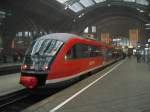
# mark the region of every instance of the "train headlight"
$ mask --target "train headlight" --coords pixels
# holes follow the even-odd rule
[[[48,70],[49,66],[48,68],[48,64],[44,64],[43,68],[44,72],[46,70]]]
[[[21,70],[23,70],[27,69],[28,66],[26,64],[22,64],[24,65],[21,65]]]

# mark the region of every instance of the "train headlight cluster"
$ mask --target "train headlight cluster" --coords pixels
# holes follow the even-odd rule
[[[48,64],[45,64],[43,67],[44,72],[46,70],[48,70],[49,66],[48,68]]]
[[[24,64],[22,65],[21,66],[21,70],[24,70],[28,68],[29,67],[25,64]]]

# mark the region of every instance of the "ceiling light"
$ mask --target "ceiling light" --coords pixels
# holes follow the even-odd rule
[[[144,10],[139,9],[141,8],[136,8],[140,13],[144,13]]]
[[[66,0],[55,0],[58,1],[58,2],[63,4],[68,1]]]
[[[63,8],[66,10],[69,8],[67,7]]]
[[[84,16],[86,14],[83,13],[78,16],[80,18]]]
[[[107,0],[93,0],[97,3],[98,3],[106,1]]]
[[[7,12],[0,11],[1,16],[2,15],[5,15],[6,13]]]
[[[138,12],[143,13],[144,13],[144,10],[141,10]]]
[[[80,15],[84,16],[86,14],[83,13]]]
[[[148,23],[144,25],[149,26],[150,26],[150,23]]]
[[[110,5],[112,4],[107,4],[108,7],[112,6]]]
[[[135,0],[123,0],[126,2],[135,2]]]
[[[81,15],[77,16],[80,18],[83,16]]]
[[[150,30],[150,27],[148,27],[144,29],[149,30]]]

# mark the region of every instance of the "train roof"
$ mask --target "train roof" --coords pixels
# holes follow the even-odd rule
[[[103,45],[102,43],[95,40],[87,39],[88,38],[83,38],[79,36],[74,34],[64,33],[53,33],[51,34],[45,35],[37,39],[37,40],[46,39],[53,39],[58,40],[64,42],[66,42],[70,39],[77,39],[86,40],[86,42],[92,42],[93,44],[97,44],[97,45],[101,43]]]
[[[59,40],[63,42],[65,42],[72,38],[76,37],[80,38],[82,38],[74,34],[64,33],[53,33],[51,34],[45,35],[37,39],[37,40],[44,39],[54,39]]]

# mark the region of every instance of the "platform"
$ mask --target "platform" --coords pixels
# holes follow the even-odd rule
[[[19,63],[6,63],[0,64],[0,68],[6,67],[17,66],[22,64],[18,62]]]
[[[24,88],[21,84],[19,84],[20,73],[16,73],[16,74],[1,76],[0,77],[0,96],[2,96],[10,93],[15,92]]]
[[[1,62],[0,67],[0,75],[4,75],[14,73],[20,72],[20,67],[21,69],[20,65],[21,67],[21,63],[17,62],[18,63],[4,63],[2,64]]]
[[[23,111],[26,112],[78,112],[150,112],[150,66],[144,63],[138,63],[137,64],[136,59],[131,58],[133,59],[127,59],[123,61],[117,63],[94,75],[89,77],[70,87],[34,105]],[[90,86],[86,86],[90,84]]]

